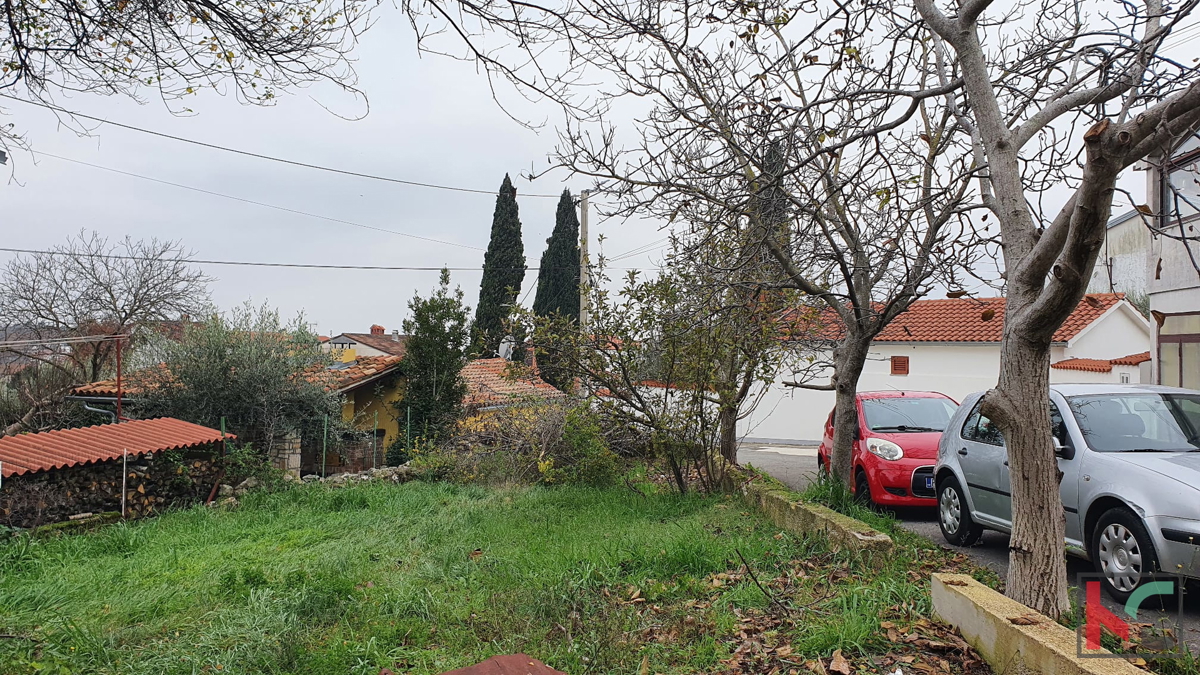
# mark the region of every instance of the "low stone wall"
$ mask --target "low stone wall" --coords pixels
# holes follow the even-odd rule
[[[752,473],[740,467],[727,466],[727,474],[748,501],[758,507],[778,526],[793,533],[802,535],[818,533],[826,536],[835,548],[842,547],[871,555],[891,553],[894,543],[890,536],[874,529],[862,522],[839,513],[821,505],[798,501],[794,492],[765,474]]]
[[[998,675],[1037,673],[1053,675],[1146,675],[1143,671],[1121,658],[1081,658],[1078,654],[1078,644],[1075,632],[982,584],[968,575],[937,573],[932,576],[932,601],[934,614],[937,619],[956,628],[967,642],[981,655]]]
[[[121,511],[122,458],[109,461],[5,478],[0,489],[0,524],[12,527],[28,528],[66,520],[78,514]],[[126,484],[126,516],[132,518],[150,515],[170,506],[189,504],[205,500],[216,482],[219,470],[213,449],[172,455],[160,453],[129,457]]]

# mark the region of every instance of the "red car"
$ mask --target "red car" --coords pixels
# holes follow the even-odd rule
[[[858,392],[855,441],[853,450],[854,494],[877,505],[896,506],[937,506],[933,474],[941,435],[958,406],[954,400],[940,393],[915,391]],[[822,443],[818,451],[818,459],[821,469],[827,471],[833,442],[834,416],[832,411],[826,423]]]

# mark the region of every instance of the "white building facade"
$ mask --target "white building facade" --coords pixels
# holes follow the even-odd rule
[[[859,391],[898,390],[937,391],[959,401],[971,393],[994,387],[998,379],[1000,358],[1000,332],[1003,321],[1003,298],[962,300],[925,300],[916,302],[910,310],[896,318],[873,344],[858,386]],[[1055,335],[1052,349],[1050,379],[1052,383],[1111,382],[1151,382],[1150,353],[1152,326],[1122,294],[1089,295]],[[747,439],[776,440],[805,444],[819,442],[825,420],[834,406],[834,393],[786,386],[780,382],[792,379],[784,374],[761,394],[757,407],[741,424],[740,434]],[[994,318],[982,321],[983,309],[997,310]],[[827,381],[828,373],[813,382],[818,384]]]

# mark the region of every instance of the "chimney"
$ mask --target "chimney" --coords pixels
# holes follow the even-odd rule
[[[398,342],[400,338],[399,330],[397,329],[393,329],[392,334],[392,339],[393,341]]]
[[[377,324],[370,326],[370,335],[376,335],[381,336],[385,334],[385,328]]]

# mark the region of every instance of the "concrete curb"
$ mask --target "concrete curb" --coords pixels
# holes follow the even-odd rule
[[[1032,672],[1047,675],[1146,675],[1143,671],[1121,658],[1080,658],[1077,654],[1077,637],[1075,632],[980,583],[968,575],[936,573],[932,575],[932,602],[934,615],[939,620],[957,628],[964,638],[987,662],[997,675]],[[1025,618],[1019,625],[1010,620],[1017,617]]]
[[[891,553],[894,543],[890,536],[874,529],[862,522],[839,513],[821,505],[796,501],[794,493],[770,477],[760,474],[752,474],[739,467],[728,466],[727,470],[747,501],[757,506],[778,526],[792,533],[802,535],[818,533],[827,537],[834,548],[845,548],[870,554]]]

